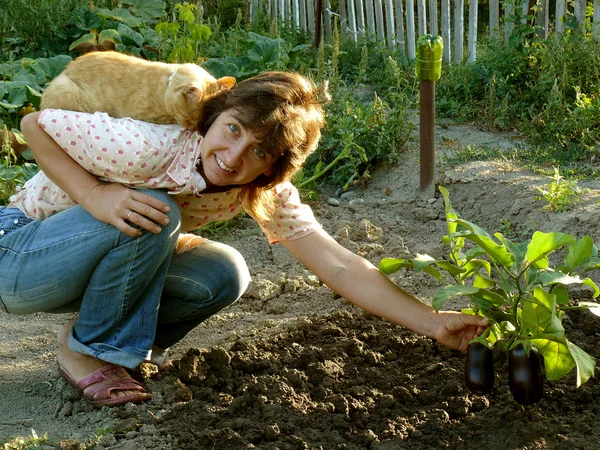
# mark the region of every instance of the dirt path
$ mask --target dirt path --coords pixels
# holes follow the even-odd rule
[[[136,375],[144,380],[155,396],[148,405],[97,410],[85,403],[58,375],[55,366],[57,330],[70,315],[0,316],[0,437],[46,433],[55,440],[73,439],[83,444],[107,427],[114,431],[101,438],[97,447],[133,449],[264,448],[435,449],[439,448],[566,449],[600,449],[600,434],[594,418],[600,411],[596,400],[600,394],[597,377],[575,392],[573,378],[548,384],[546,397],[539,405],[525,410],[511,400],[500,365],[496,391],[486,397],[468,395],[462,382],[464,356],[382,320],[365,315],[334,294],[288,255],[282,246],[270,247],[253,221],[241,220],[224,241],[238,248],[247,259],[254,279],[246,295],[236,304],[199,327],[174,349],[176,369],[159,376],[146,367]],[[314,207],[317,217],[340,243],[377,264],[382,257],[425,253],[441,257],[440,237],[446,234],[442,199],[418,195],[418,165],[415,154],[408,154],[400,167],[376,170],[369,188],[341,198],[339,207],[328,204],[329,190]],[[579,236],[587,234],[600,243],[599,207],[600,182],[583,184],[591,189],[573,211],[556,214],[544,210],[542,202],[534,200],[538,187],[549,182],[507,161],[473,162],[455,168],[438,164],[439,182],[448,188],[455,208],[461,215],[492,232],[502,225],[504,234],[527,235],[534,230],[567,232]],[[467,144],[506,148],[514,146],[510,138],[443,121],[438,128],[438,151],[443,152]],[[600,322],[578,314],[566,321],[573,331],[572,340],[598,359],[600,355]],[[404,272],[393,278],[401,287],[428,302],[438,287],[428,277]]]

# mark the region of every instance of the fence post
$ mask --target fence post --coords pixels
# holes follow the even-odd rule
[[[442,36],[443,42],[449,43],[448,45],[444,45],[443,54],[443,63],[449,64],[451,60],[451,47],[449,44],[451,40],[450,7],[450,0],[441,0],[441,22]]]
[[[499,21],[499,0],[489,0],[489,6],[490,10],[489,13],[490,39],[492,40],[498,37],[500,28]]]
[[[366,4],[365,6],[366,12],[366,16],[367,28],[366,33],[369,39],[375,36],[376,31],[375,30],[375,15],[374,11],[373,0],[366,0]]]
[[[396,39],[399,49],[400,54],[404,57],[406,56],[405,42],[404,17],[403,4],[402,0],[396,0],[395,7],[396,5]]]
[[[476,58],[477,34],[477,24],[478,4],[478,0],[469,0],[469,12],[468,35],[468,62],[471,63],[475,62]]]
[[[437,0],[429,0],[429,17],[430,29],[430,33],[435,36],[438,35],[438,23],[437,4]]]
[[[385,0],[386,2],[385,6],[386,14],[385,13],[386,18],[386,22],[388,47],[391,51],[394,46],[395,35],[394,30],[394,19],[393,0]]]
[[[383,8],[382,4],[382,0],[374,0],[375,10],[375,17],[377,32],[377,41],[385,41],[384,27]]]
[[[357,41],[356,18],[355,9],[355,5],[354,0],[348,0],[348,20],[351,37],[351,40],[355,42]]]
[[[314,20],[315,24],[314,45],[314,49],[318,49],[320,45],[322,37],[322,20],[323,0],[316,0],[315,9]]]
[[[536,15],[537,35],[540,40],[548,39],[549,9],[549,0],[538,0],[538,9]]]
[[[419,36],[423,36],[423,35],[427,34],[427,27],[426,4],[426,0],[417,0],[417,10],[418,18],[417,17],[418,24],[418,32]]]
[[[456,0],[454,10],[454,26],[455,30],[454,49],[454,62],[458,64],[462,62],[463,58],[464,32],[464,0]]]
[[[566,0],[556,0],[556,11],[555,16],[556,24],[555,28],[557,33],[564,33],[564,25],[563,21],[565,17],[566,7]]]
[[[364,39],[366,35],[365,24],[365,18],[363,0],[356,0],[355,8],[357,15],[356,20],[357,18],[357,33]]]
[[[504,39],[504,43],[508,42],[514,30],[515,24],[514,25],[515,13],[515,0],[505,0],[505,10],[504,14],[505,18],[504,35],[505,33]],[[558,0],[557,3],[560,1],[562,0]]]
[[[406,22],[408,55],[409,60],[415,60],[416,56],[415,39],[415,34],[414,11],[414,0],[406,0]]]
[[[340,35],[342,39],[347,39],[348,35],[348,23],[346,9],[346,0],[339,0],[340,23]],[[348,0],[351,1],[353,0]]]
[[[586,10],[586,0],[575,0],[574,14],[578,24],[578,29],[585,32]]]
[[[600,38],[600,5],[599,0],[594,0],[593,5],[593,36],[596,38]]]

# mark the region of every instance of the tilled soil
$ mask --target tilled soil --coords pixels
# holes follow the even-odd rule
[[[155,423],[160,436],[170,436],[169,443],[172,448],[191,449],[402,449],[421,450],[450,448],[475,449],[600,449],[600,432],[594,419],[600,412],[600,386],[596,377],[577,390],[572,376],[558,382],[546,383],[545,397],[539,404],[525,408],[514,401],[507,387],[507,361],[502,353],[495,353],[496,378],[494,391],[486,397],[470,394],[463,383],[464,355],[386,321],[360,313],[340,312],[311,320],[306,319],[286,332],[262,340],[237,340],[231,348],[191,349],[171,370],[153,379],[152,392],[188,398]],[[567,320],[569,331],[582,330],[574,337],[587,352],[600,354],[600,322],[585,311]],[[177,385],[177,394],[171,391]]]

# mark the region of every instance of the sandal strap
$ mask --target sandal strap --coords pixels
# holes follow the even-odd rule
[[[138,391],[143,393],[147,392],[135,379],[131,378],[123,367],[113,364],[109,364],[93,372],[84,378],[80,380],[77,384],[82,391],[87,389],[86,396],[92,399],[97,397],[102,398],[108,398],[112,391]]]

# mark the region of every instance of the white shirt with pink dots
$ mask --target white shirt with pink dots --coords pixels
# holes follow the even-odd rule
[[[128,118],[115,119],[104,113],[90,114],[70,111],[46,109],[39,116],[38,123],[64,150],[84,168],[105,182],[118,182],[133,188],[147,188],[166,189],[173,195],[180,206],[182,214],[182,233],[188,233],[211,222],[230,219],[246,210],[239,197],[240,189],[236,188],[220,193],[201,194],[207,185],[195,167],[200,155],[201,135],[176,125],[160,125],[143,122]],[[275,187],[275,212],[269,221],[256,220],[271,244],[304,236],[321,227],[309,206],[302,203],[297,190],[291,183],[287,182]],[[19,208],[30,218],[42,220],[74,205],[73,200],[41,171],[23,186],[11,199],[9,206]]]

